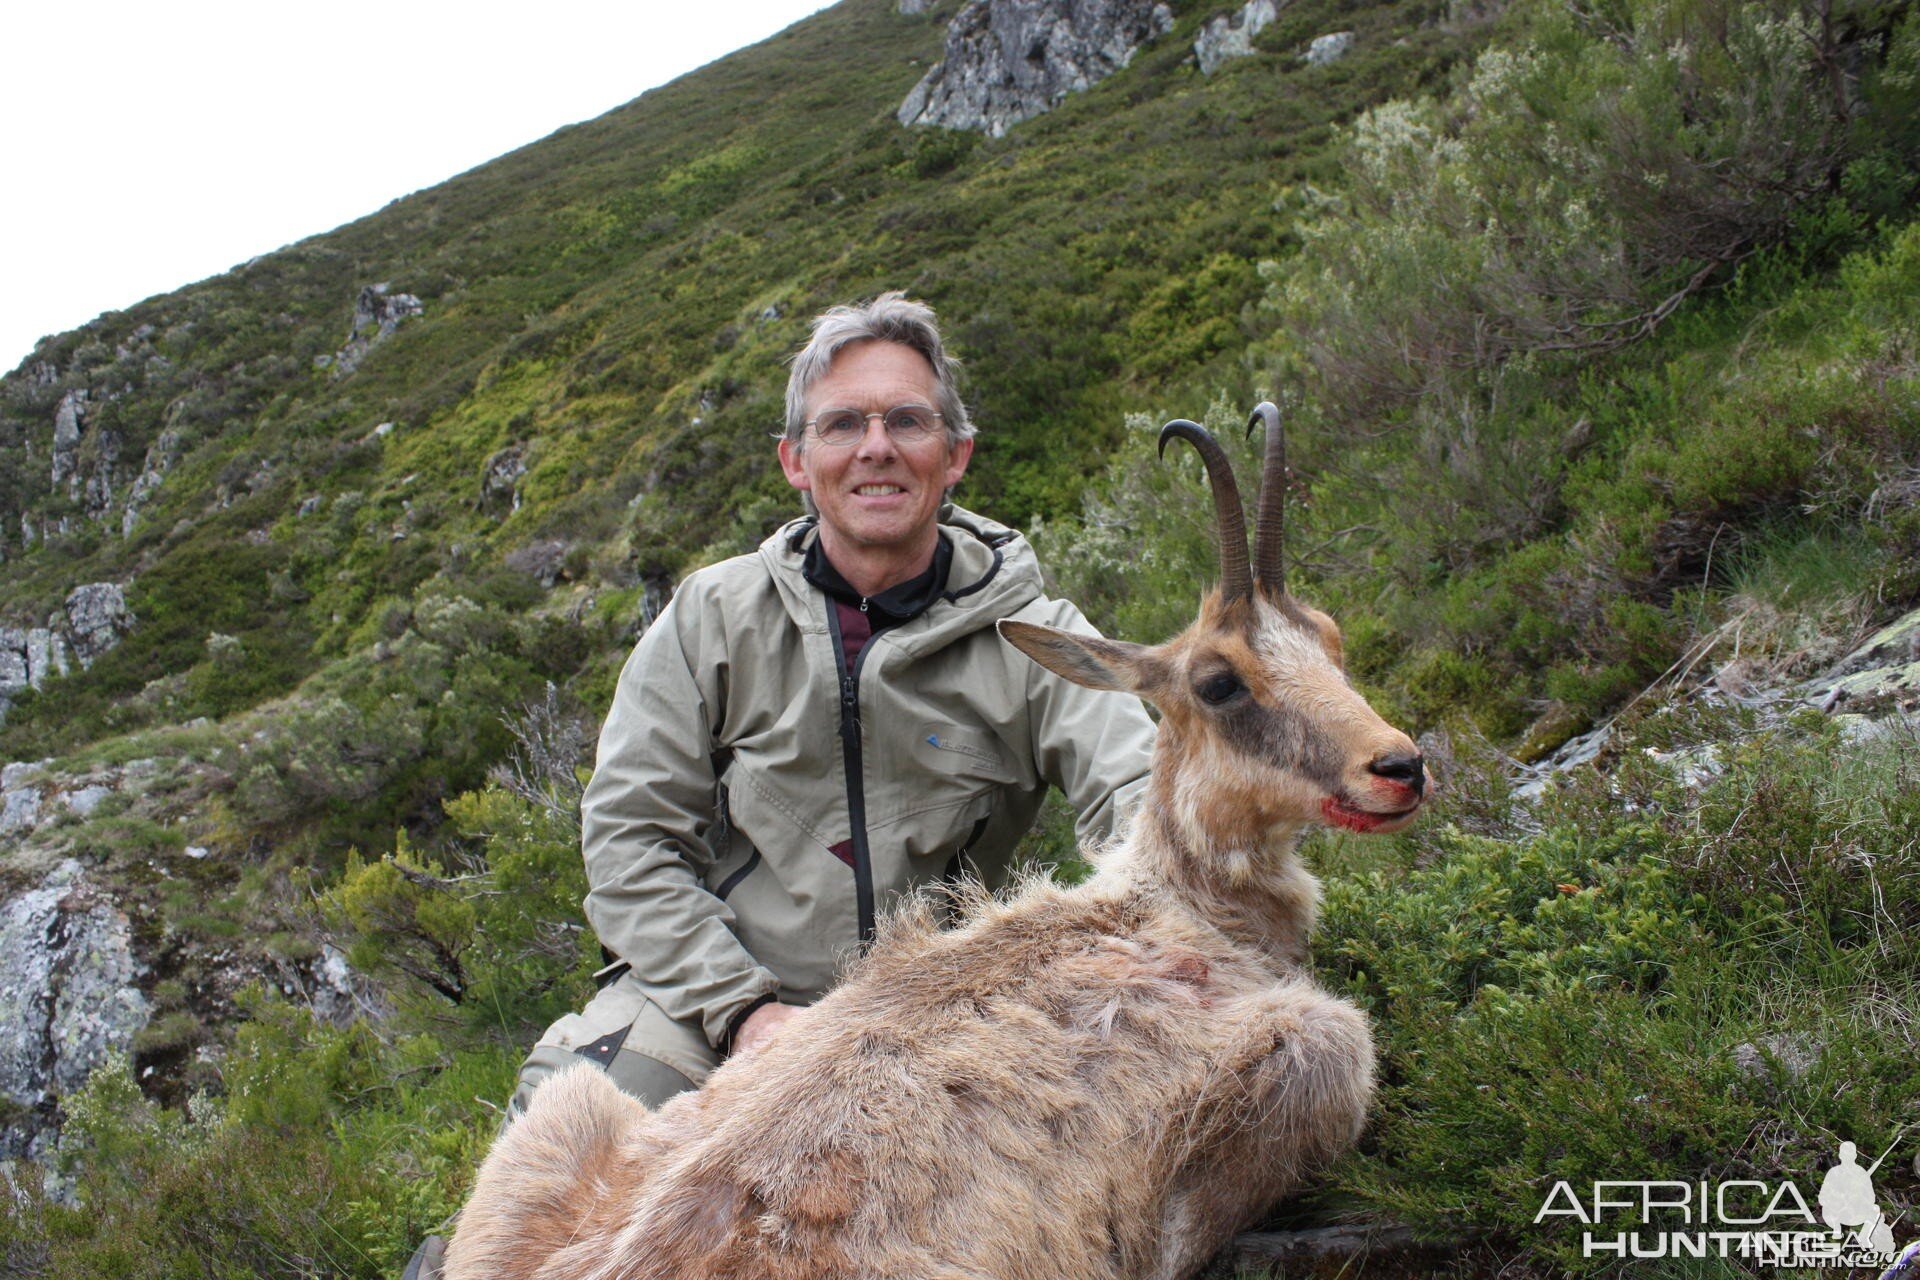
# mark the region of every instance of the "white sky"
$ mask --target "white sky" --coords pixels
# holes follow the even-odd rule
[[[591,118],[824,7],[828,0],[623,0],[545,0],[544,4],[410,0],[337,0],[296,6],[277,0],[117,0],[81,4],[44,0],[9,7],[0,80],[0,373],[17,366],[38,338],[220,272],[261,253],[345,223],[572,123]]]

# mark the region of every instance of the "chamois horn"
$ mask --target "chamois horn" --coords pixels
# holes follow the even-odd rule
[[[1257,425],[1264,423],[1266,430],[1263,469],[1254,539],[1254,580],[1264,593],[1276,599],[1285,596],[1284,543],[1285,509],[1288,479],[1285,438],[1279,409],[1272,401],[1262,401],[1252,410],[1247,427],[1249,437]]]
[[[1224,598],[1231,600],[1250,596],[1253,584],[1248,562],[1248,548],[1243,508],[1230,463],[1223,448],[1205,428],[1191,420],[1175,419],[1164,424],[1159,436],[1159,455],[1163,458],[1168,443],[1175,438],[1187,440],[1200,453],[1209,476],[1216,511],[1222,576],[1221,588]]]

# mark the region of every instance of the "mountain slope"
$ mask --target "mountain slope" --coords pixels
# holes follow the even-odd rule
[[[997,137],[899,126],[894,111],[944,45],[955,0],[906,16],[884,0],[847,0],[774,39],[352,225],[47,341],[0,390],[0,648],[47,677],[17,694],[0,730],[0,892],[36,939],[50,903],[69,902],[80,940],[44,968],[99,977],[140,1016],[67,1034],[54,991],[30,1086],[0,1105],[0,1150],[43,1157],[63,1121],[87,1211],[21,1202],[0,1216],[0,1257],[42,1258],[51,1274],[164,1274],[114,1251],[123,1236],[268,1270],[376,1274],[456,1204],[522,1050],[547,1019],[585,999],[598,948],[578,918],[577,772],[625,651],[685,570],[746,548],[797,509],[771,459],[786,357],[821,306],[897,286],[933,301],[967,366],[984,439],[963,499],[1032,531],[1061,587],[1110,632],[1153,641],[1183,623],[1215,560],[1193,460],[1155,461],[1150,433],[1168,415],[1204,417],[1243,461],[1245,404],[1268,391],[1286,405],[1294,467],[1289,583],[1342,622],[1351,678],[1452,770],[1430,820],[1387,843],[1317,842],[1332,885],[1321,960],[1376,1017],[1388,1085],[1370,1141],[1305,1218],[1354,1208],[1490,1233],[1462,1273],[1564,1274],[1571,1247],[1526,1230],[1537,1180],[1655,1168],[1774,1177],[1807,1167],[1837,1132],[1879,1150],[1909,1114],[1915,967],[1909,675],[1842,695],[1804,683],[1920,598],[1920,225],[1920,22],[1909,5],[1847,0],[1812,14],[1785,0],[1393,5],[1299,0],[1210,76],[1191,46],[1229,6],[1185,3],[1120,72]],[[1784,1018],[1829,1053],[1814,1070],[1832,1104],[1798,1110],[1731,1067]],[[1593,1144],[1554,1141],[1569,1105],[1609,1117]],[[1031,851],[1072,867],[1071,825],[1052,812]],[[1322,65],[1300,55],[1336,31],[1352,50]],[[132,1059],[68,1096],[111,1046]]]
[[[1276,190],[1319,164],[1328,122],[1440,72],[1468,38],[1420,24],[1405,6],[1361,7],[1337,20],[1378,38],[1330,69],[1262,57],[1203,78],[1190,63],[1198,6],[1122,73],[999,141],[897,126],[890,113],[939,47],[942,9],[909,18],[878,2],[840,5],[757,47],[351,225],[48,342],[0,388],[0,520],[9,569],[0,615],[36,625],[75,582],[131,579],[139,632],[84,684],[106,700],[205,660],[194,648],[210,630],[242,635],[253,651],[250,687],[169,705],[166,718],[225,713],[317,669],[384,594],[406,595],[461,550],[466,565],[497,565],[514,549],[558,537],[613,585],[668,581],[697,560],[750,544],[793,508],[760,441],[777,423],[782,361],[820,306],[892,285],[935,300],[972,370],[971,394],[988,435],[967,498],[1015,522],[1067,510],[1116,437],[1120,409],[1149,406],[1170,384],[1244,378],[1228,361],[1246,342],[1241,312],[1259,295],[1254,263],[1287,250],[1269,206]],[[361,289],[379,282],[422,303],[346,377],[315,363],[343,349]],[[0,754],[40,754],[143,719],[100,709],[56,727],[28,707],[9,721]],[[77,486],[47,486],[51,428],[63,397],[88,394]],[[1335,20],[1336,7],[1307,4],[1262,34],[1262,47],[1291,50]],[[296,512],[359,494],[351,526],[316,537]],[[526,469],[503,502],[485,497],[486,466],[503,452],[506,470]],[[152,475],[128,536],[119,537],[127,497],[140,473]],[[84,487],[98,473],[114,497],[95,515]],[[821,76],[857,50],[863,74]],[[217,581],[192,568],[219,561]]]

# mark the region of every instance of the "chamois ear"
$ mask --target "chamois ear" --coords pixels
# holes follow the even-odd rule
[[[1041,666],[1074,683],[1098,690],[1137,691],[1148,682],[1149,646],[1080,634],[1042,625],[1004,618],[996,624],[1001,636]]]

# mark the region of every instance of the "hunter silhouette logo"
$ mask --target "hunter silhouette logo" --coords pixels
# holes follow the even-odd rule
[[[1566,1181],[1555,1182],[1534,1219],[1536,1226],[1555,1217],[1573,1217],[1583,1225],[1582,1256],[1636,1259],[1720,1257],[1791,1267],[1886,1267],[1896,1262],[1895,1222],[1878,1200],[1871,1180],[1900,1138],[1876,1162],[1862,1168],[1854,1142],[1839,1143],[1838,1161],[1826,1170],[1816,1197],[1817,1215],[1796,1182],[1632,1180],[1596,1181],[1584,1201]],[[1915,1241],[1899,1259],[1903,1263],[1920,1248]]]
[[[1886,1158],[1886,1153],[1864,1170],[1857,1162],[1857,1148],[1853,1142],[1845,1141],[1840,1145],[1839,1162],[1828,1171],[1822,1183],[1818,1198],[1822,1219],[1836,1235],[1848,1228],[1856,1228],[1856,1239],[1860,1248],[1887,1256],[1896,1252],[1891,1229],[1875,1198],[1871,1178]]]

